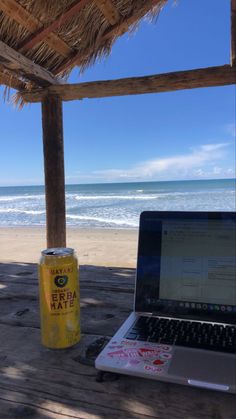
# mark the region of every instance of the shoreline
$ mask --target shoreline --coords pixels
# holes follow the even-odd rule
[[[126,267],[135,268],[137,255],[138,229],[91,229],[71,227],[67,227],[67,247],[73,247],[78,255],[79,264],[84,265],[119,267]],[[38,263],[41,251],[46,248],[46,230],[45,226],[29,226],[25,227],[18,226],[14,227],[0,227],[0,263],[8,262],[27,263]]]

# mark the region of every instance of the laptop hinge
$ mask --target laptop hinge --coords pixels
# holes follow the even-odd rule
[[[161,313],[156,312],[152,312],[151,315],[151,316],[155,317],[159,316],[157,317],[163,316],[159,314]]]
[[[145,312],[147,311],[143,312],[137,311],[135,313],[140,316],[155,317],[161,317],[170,318],[174,318],[174,316],[162,314],[158,312]]]
[[[153,313],[149,312],[144,311],[146,312],[136,311],[135,310],[135,314],[137,314],[139,316],[146,316],[150,317],[153,316]]]
[[[158,312],[152,312],[150,315],[153,317],[169,318],[172,319],[172,318],[176,318],[176,316],[168,314],[166,314]]]

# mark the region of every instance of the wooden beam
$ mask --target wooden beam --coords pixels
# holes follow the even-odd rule
[[[137,12],[121,22],[117,23],[114,27],[108,30],[104,34],[102,38],[103,41],[108,39],[114,36],[120,36],[124,34],[129,28],[131,26],[137,22],[140,18],[144,16],[154,8],[158,6],[161,3],[164,7],[164,4],[168,1],[166,0],[147,0],[144,5],[142,9]]]
[[[27,102],[39,102],[48,94],[56,94],[60,96],[63,101],[77,100],[87,98],[96,98],[117,96],[143,94],[148,93],[158,93],[189,89],[207,87],[222,86],[236,83],[236,68],[229,65],[214,67],[169,73],[140,77],[127,78],[115,80],[91,82],[86,83],[74,84],[55,85],[45,89],[39,89],[28,92],[22,92],[22,98]]]
[[[25,84],[20,80],[4,70],[4,66],[3,68],[0,64],[0,85],[4,85],[10,88],[12,88],[16,90],[22,90],[25,88]]]
[[[65,209],[65,190],[64,167],[64,155],[63,132],[62,103],[59,97],[54,95],[45,97],[42,102],[42,115],[43,137],[44,160],[45,180],[46,208],[47,243],[47,247],[66,247],[66,232]]]
[[[34,33],[23,42],[20,47],[22,51],[25,51],[32,48],[37,44],[42,41],[44,42],[47,37],[54,31],[76,15],[81,9],[89,3],[92,1],[90,0],[76,0],[76,1],[72,3],[72,5],[52,22],[52,23],[45,27],[40,28],[39,30]]]
[[[15,0],[0,0],[0,9],[8,16],[15,21],[20,25],[25,28],[31,33],[33,33],[43,27],[43,23],[32,15],[25,9]],[[45,43],[54,50],[66,58],[72,52],[71,48],[61,39],[54,33],[50,33],[44,40]]]
[[[112,2],[112,0],[94,0],[94,1],[101,12],[111,25],[115,25],[117,23],[121,20],[121,16],[119,12]]]
[[[21,90],[25,88],[24,84],[19,82],[18,79],[14,78],[11,76],[7,75],[3,73],[0,73],[0,85],[4,85],[10,88],[12,88],[16,90]]]
[[[236,66],[236,0],[231,0],[231,64],[232,66]]]
[[[160,1],[164,4],[167,0],[147,0],[144,7],[135,14],[127,18],[113,26],[112,28],[107,30],[99,39],[99,41],[96,46],[98,49],[100,44],[101,45],[107,40],[113,37],[117,37],[123,34],[128,31],[129,27],[135,23],[141,17],[146,15],[149,11],[160,3]],[[67,58],[58,66],[54,72],[54,74],[58,75],[62,73],[69,68],[71,68],[76,65],[80,65],[84,59],[90,55],[94,51],[94,46],[92,46],[83,51],[83,53],[79,52],[73,53]]]
[[[16,51],[1,41],[0,42],[0,63],[4,68],[24,77],[29,80],[32,81],[40,86],[47,86],[51,84],[57,84],[58,82],[56,78],[47,70],[25,57],[20,53]]]

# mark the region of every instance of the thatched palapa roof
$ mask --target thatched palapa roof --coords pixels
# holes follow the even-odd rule
[[[75,66],[79,66],[81,70],[92,64],[98,59],[109,54],[116,39],[127,31],[133,30],[138,24],[141,19],[147,16],[151,18],[156,16],[167,0],[36,0],[0,0],[0,83],[19,90],[30,89],[37,87],[43,87],[58,83],[61,78],[66,78]]]
[[[53,94],[64,100],[74,100],[86,98],[148,93],[152,93],[202,87],[221,86],[235,83],[236,77],[236,0],[231,0],[231,59],[229,63],[214,67],[139,77],[89,83],[78,83],[69,86],[63,82],[74,67],[78,66],[82,71],[97,60],[109,54],[113,44],[117,38],[126,32],[134,30],[145,16],[154,19],[168,0],[0,0],[0,83],[14,88],[20,92],[15,96],[15,102],[21,105],[25,102],[38,102],[47,96]]]

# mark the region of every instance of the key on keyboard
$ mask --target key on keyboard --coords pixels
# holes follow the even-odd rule
[[[236,326],[205,323],[163,318],[141,316],[135,323],[125,336],[126,339],[173,345],[188,347],[211,350],[223,352],[236,353]]]

